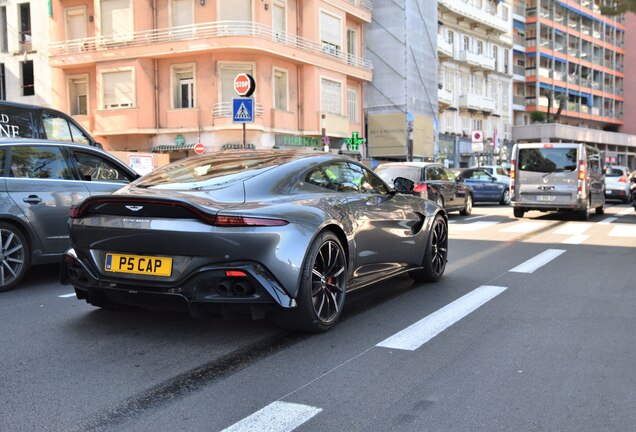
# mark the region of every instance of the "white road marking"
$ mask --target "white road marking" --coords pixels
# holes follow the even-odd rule
[[[613,227],[608,236],[617,237],[636,237],[636,225],[619,225]]]
[[[597,223],[599,224],[603,224],[603,225],[612,223],[613,222],[617,220],[617,218],[615,217],[608,217]]]
[[[494,225],[498,223],[497,221],[479,221],[477,222],[473,222],[466,224],[457,224],[453,226],[452,231],[475,231]]]
[[[456,220],[448,220],[449,225],[450,224],[453,224],[457,222]]]
[[[76,294],[74,293],[71,293],[67,294],[57,296],[60,298],[65,298],[76,297]]]
[[[486,214],[486,215],[473,216],[465,219],[467,221],[482,218],[486,217],[491,216],[490,214]]]
[[[590,238],[590,236],[588,235],[578,234],[571,237],[570,237],[562,242],[564,244],[579,244]]]
[[[522,233],[526,233],[540,229],[547,224],[544,222],[520,222],[513,225],[507,228],[501,229],[500,232]]]
[[[627,207],[629,208],[623,210],[616,214],[618,216],[622,216],[634,213],[635,212],[634,208],[630,207]]]
[[[572,235],[580,235],[592,227],[592,223],[569,223],[554,231],[553,230],[553,234]]]
[[[415,350],[458,321],[506,290],[506,287],[492,286],[481,286],[408,327],[379,343],[375,346],[393,349],[409,350],[411,351]]]
[[[525,273],[532,273],[539,268],[548,263],[559,256],[565,252],[565,250],[555,249],[549,249],[529,260],[510,270],[510,272]]]
[[[310,406],[279,401],[276,401],[222,431],[223,432],[250,432],[254,431],[265,432],[288,432],[292,431],[300,426],[322,411],[322,409]]]

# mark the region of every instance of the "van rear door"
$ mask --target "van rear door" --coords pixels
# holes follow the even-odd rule
[[[579,144],[524,144],[518,146],[518,151],[516,158],[515,194],[518,201],[528,205],[536,204],[540,207],[553,205],[558,206],[570,206],[577,201],[579,159],[583,150]]]

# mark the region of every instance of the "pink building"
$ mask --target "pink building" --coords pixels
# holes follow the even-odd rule
[[[625,76],[629,78],[625,80],[625,92],[624,115],[625,123],[621,128],[621,132],[632,134],[636,134],[636,100],[636,14],[629,13],[625,17],[625,25],[626,29],[625,36]]]
[[[217,0],[52,0],[50,63],[52,69],[53,105],[70,113],[111,150],[143,150],[168,151],[182,149],[175,157],[183,157],[183,151],[200,141],[209,150],[242,143],[242,126],[231,120],[231,102],[234,97],[233,80],[239,72],[251,73],[256,82],[254,122],[247,125],[247,142],[257,147],[290,146],[322,146],[322,134],[329,136],[332,147],[363,128],[363,84],[371,79],[371,63],[361,57],[364,24],[371,22],[371,2],[367,0]]]

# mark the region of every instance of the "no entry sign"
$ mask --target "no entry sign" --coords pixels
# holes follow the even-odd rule
[[[237,94],[242,97],[248,97],[252,95],[255,90],[255,81],[252,76],[246,73],[239,73],[234,80],[234,88]]]
[[[203,154],[205,151],[205,146],[201,143],[197,143],[194,147],[193,149],[196,154],[199,155]]]

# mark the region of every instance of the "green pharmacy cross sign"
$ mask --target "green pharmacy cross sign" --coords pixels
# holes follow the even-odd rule
[[[365,140],[364,138],[358,138],[358,132],[353,132],[351,138],[348,138],[344,140],[345,143],[348,151],[358,151],[359,146],[364,144]]]

